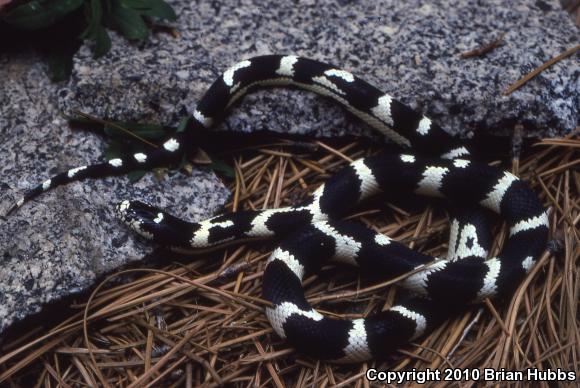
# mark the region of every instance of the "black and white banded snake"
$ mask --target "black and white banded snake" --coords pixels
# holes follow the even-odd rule
[[[253,88],[272,86],[290,86],[311,91],[339,102],[342,106],[401,147],[401,152],[383,152],[355,161],[340,171],[321,186],[302,205],[261,211],[242,211],[222,215],[197,223],[190,223],[140,201],[124,201],[117,205],[117,212],[122,221],[141,236],[163,245],[184,249],[204,248],[244,239],[284,237],[271,255],[264,273],[263,297],[272,303],[266,313],[275,331],[300,351],[317,358],[338,362],[357,362],[387,355],[394,349],[427,332],[444,318],[449,305],[460,306],[512,292],[545,248],[548,232],[547,213],[530,187],[512,174],[471,159],[469,145],[453,138],[428,118],[421,115],[347,71],[314,60],[292,56],[269,55],[248,59],[234,65],[215,81],[200,101],[186,130],[167,139],[160,148],[150,153],[140,153],[89,166],[76,167],[46,180],[17,202],[16,207],[54,187],[82,179],[124,174],[137,169],[148,169],[181,161],[183,156],[192,153],[196,131],[208,129],[224,116],[230,106]],[[357,223],[340,221],[355,205],[369,197],[388,191],[445,198],[460,210],[452,217],[448,256],[438,260],[410,249]],[[328,258],[391,278],[415,271],[400,284],[414,295],[382,312],[361,319],[347,320],[324,317],[309,305],[301,285],[304,275],[319,270]],[[482,220],[480,208],[486,208],[500,215],[510,229],[500,254],[488,259],[491,241],[489,224]]]

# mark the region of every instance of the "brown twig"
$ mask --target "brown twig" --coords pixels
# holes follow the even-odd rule
[[[580,49],[580,45],[571,48],[551,59],[545,62],[540,66],[524,76],[512,84],[504,90],[503,95],[508,95],[518,89],[531,79],[533,78],[549,67],[553,65],[559,61],[573,54]]]
[[[145,139],[124,127],[116,123],[111,121],[105,120],[99,118],[80,111],[79,110],[75,110],[72,112],[89,120],[97,122],[101,124],[110,126],[118,129],[125,133],[154,148],[158,148],[159,146]]]
[[[493,41],[485,45],[475,49],[460,54],[461,59],[483,56],[501,45],[505,36],[505,33],[503,33]]]

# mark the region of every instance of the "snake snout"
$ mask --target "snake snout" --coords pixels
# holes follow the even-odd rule
[[[126,220],[143,219],[143,220],[148,219],[155,216],[157,212],[155,208],[144,203],[139,201],[133,201],[125,200],[116,205],[116,209],[117,215],[121,220],[126,221]]]
[[[116,208],[117,215],[119,219],[135,232],[148,239],[153,239],[155,234],[163,227],[162,223],[164,216],[163,212],[156,208],[139,201],[130,201],[126,200],[119,203]]]

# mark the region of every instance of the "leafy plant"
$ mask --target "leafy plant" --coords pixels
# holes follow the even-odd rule
[[[53,80],[60,80],[68,76],[72,67],[72,56],[78,49],[83,40],[91,40],[93,53],[95,58],[105,55],[112,48],[108,30],[113,29],[119,32],[128,39],[134,41],[142,41],[148,38],[151,20],[164,20],[173,21],[177,17],[172,7],[163,0],[28,0],[24,2],[15,1],[6,5],[0,12],[0,33],[20,39],[48,41],[56,42],[48,46],[48,56]],[[17,30],[16,34],[8,35],[6,28]]]

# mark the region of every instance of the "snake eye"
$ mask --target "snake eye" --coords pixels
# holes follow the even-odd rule
[[[163,214],[156,208],[139,201],[130,201],[126,200],[119,203],[116,207],[117,214],[121,221],[124,223],[137,233],[148,239],[153,239],[160,226],[160,223],[163,218]]]

